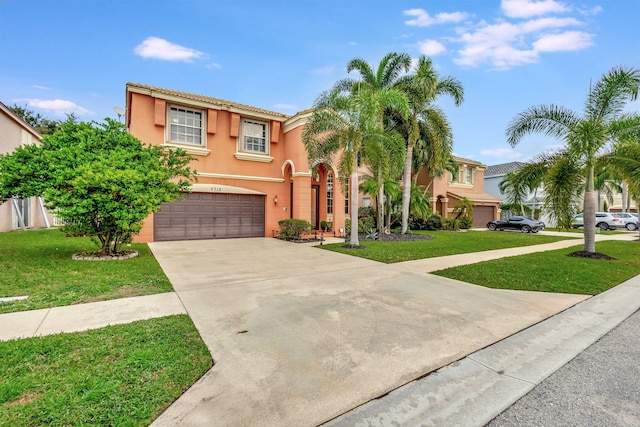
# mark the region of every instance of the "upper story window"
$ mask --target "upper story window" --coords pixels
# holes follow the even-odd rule
[[[458,174],[456,175],[450,173],[450,184],[460,184],[473,185],[474,181],[474,168],[469,166],[460,167]]]
[[[183,107],[171,106],[169,112],[169,142],[203,146],[203,112],[200,110],[194,110]]]
[[[242,121],[242,132],[241,137],[242,151],[260,154],[268,154],[268,130],[267,123],[246,119]]]
[[[471,167],[466,167],[464,173],[464,183],[467,184],[473,184],[473,175],[474,169]]]
[[[327,175],[326,193],[327,209],[327,214],[332,214],[333,212],[333,175],[331,171],[329,171]]]

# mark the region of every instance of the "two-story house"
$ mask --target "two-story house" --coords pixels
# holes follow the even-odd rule
[[[269,237],[279,228],[278,221],[289,218],[305,219],[318,230],[322,221],[328,221],[336,231],[344,227],[345,213],[348,209],[338,181],[337,169],[329,163],[310,165],[302,140],[302,129],[312,111],[302,111],[292,116],[247,105],[205,96],[128,82],[126,86],[126,125],[129,132],[143,142],[171,149],[178,147],[184,149],[196,159],[190,166],[197,170],[197,180],[183,200],[163,204],[162,209],[145,220],[142,231],[135,240],[145,242],[174,240],[246,237]]]
[[[36,198],[18,199],[14,198],[4,203],[0,204],[0,232],[30,228],[37,228],[49,226],[52,217],[46,212],[42,199]],[[38,143],[40,142],[41,136],[38,132],[25,122],[3,103],[0,103],[0,154],[10,153],[20,145]]]
[[[473,202],[474,207],[473,218],[473,228],[484,228],[489,221],[499,218],[502,199],[485,193],[484,184],[484,173],[487,166],[476,161],[459,157],[455,157],[459,167],[457,177],[448,172],[441,177],[431,177],[424,168],[418,173],[417,184],[425,186],[432,195],[430,200],[433,212],[438,213],[444,218],[450,218],[457,203],[465,198]]]

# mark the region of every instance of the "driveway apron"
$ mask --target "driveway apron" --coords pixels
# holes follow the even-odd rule
[[[150,244],[151,249],[166,273],[212,354],[215,366],[162,414],[153,424],[157,426],[318,425],[557,313],[583,300],[584,296],[489,289],[424,273],[412,266],[388,265],[276,239],[254,238],[246,239],[171,242]]]

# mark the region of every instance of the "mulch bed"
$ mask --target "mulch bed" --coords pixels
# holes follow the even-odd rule
[[[573,252],[567,255],[568,256],[579,258],[597,259],[600,260],[615,260],[615,258],[613,258],[605,254],[595,252],[577,251],[578,252]]]

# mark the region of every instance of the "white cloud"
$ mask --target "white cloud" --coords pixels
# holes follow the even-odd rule
[[[349,44],[347,45],[352,46],[357,46],[357,42],[351,41],[347,43]]]
[[[205,56],[203,52],[172,43],[164,39],[155,37],[149,37],[140,44],[134,48],[134,53],[144,58],[152,58],[170,61],[175,61],[192,62]]]
[[[523,156],[522,154],[514,151],[510,149],[503,148],[501,149],[489,149],[481,150],[481,155],[486,156],[491,156],[508,159],[513,159],[522,158]]]
[[[564,33],[544,35],[536,41],[533,44],[534,49],[539,52],[573,51],[586,48],[592,46],[592,35],[578,31],[569,31]]]
[[[79,106],[73,102],[68,100],[55,99],[53,100],[45,100],[33,98],[14,99],[13,102],[26,102],[28,106],[40,109],[51,111],[57,115],[63,115],[66,113],[74,113],[80,115],[94,114],[94,113],[84,108]]]
[[[505,15],[512,18],[528,18],[553,13],[561,13],[570,11],[569,7],[563,3],[552,0],[502,0],[501,8]]]
[[[604,9],[600,6],[595,6],[590,9],[582,10],[580,10],[580,13],[585,16],[596,15],[602,12],[603,10]]]
[[[540,52],[570,51],[583,49],[592,45],[592,35],[578,31],[572,31],[558,32],[558,30],[573,26],[580,26],[581,22],[573,18],[539,18],[517,23],[503,21],[495,24],[482,23],[472,32],[461,33],[458,39],[463,45],[458,52],[459,56],[454,61],[461,66],[475,67],[485,63],[489,64],[498,69],[504,70],[516,66],[539,61]]]
[[[45,86],[39,85],[34,85],[36,84],[32,85],[33,88],[41,90],[50,90],[50,88]]]
[[[205,66],[208,69],[221,69],[221,65],[218,63],[210,63]]]
[[[418,42],[418,48],[421,54],[430,56],[434,56],[446,52],[446,47],[441,43],[435,40],[426,40]]]
[[[414,17],[416,18],[405,21],[405,24],[410,26],[427,27],[435,24],[454,23],[462,22],[468,15],[463,12],[440,13],[432,17],[430,14],[423,9],[410,9],[402,11],[405,15]]]

